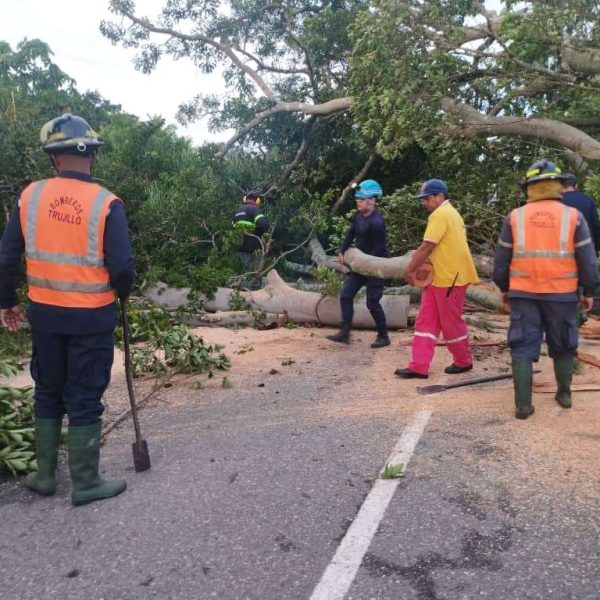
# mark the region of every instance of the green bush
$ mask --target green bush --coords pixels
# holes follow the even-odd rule
[[[20,388],[5,386],[0,386],[0,471],[9,471],[15,475],[19,473],[25,473],[36,468],[33,423],[34,412],[33,389],[29,387]],[[19,363],[13,360],[0,360],[0,375],[11,376],[23,368]]]

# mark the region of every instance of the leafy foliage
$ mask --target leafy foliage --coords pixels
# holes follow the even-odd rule
[[[139,347],[132,348],[132,363],[134,376],[138,377],[148,373],[169,378],[178,373],[192,373],[205,374],[211,379],[214,375],[214,371],[230,368],[230,360],[221,352],[221,346],[205,345],[202,339],[190,332],[184,324],[164,329],[156,328],[147,341]]]
[[[18,388],[7,386],[0,386],[0,471],[9,471],[14,475],[36,469],[33,431],[33,391],[31,387]],[[22,369],[22,365],[18,361],[1,359],[0,364],[0,375],[10,377]]]

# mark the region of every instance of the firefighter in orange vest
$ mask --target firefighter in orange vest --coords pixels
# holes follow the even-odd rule
[[[25,317],[15,292],[16,278],[21,256],[25,255],[29,298],[28,319],[31,326],[33,347],[31,373],[35,383],[35,429],[37,472],[27,475],[25,486],[44,496],[55,493],[55,473],[63,416],[69,414],[68,447],[73,504],[78,505],[115,496],[125,490],[125,480],[101,480],[98,470],[101,432],[102,396],[109,382],[113,356],[116,319],[115,295],[126,297],[130,292],[135,274],[131,246],[123,204],[116,196],[90,178],[97,150],[104,143],[86,121],[75,115],[65,114],[45,124],[41,132],[41,140],[56,172],[55,177],[32,183],[23,190],[6,226],[0,245],[0,317],[3,325],[11,331],[17,331]]]
[[[538,361],[544,332],[550,356],[553,360],[557,386],[556,401],[564,408],[571,408],[571,386],[573,363],[578,343],[576,312],[579,300],[578,285],[583,288],[582,304],[585,309],[591,309],[598,278],[594,245],[585,219],[579,211],[560,202],[564,177],[557,165],[545,159],[533,163],[521,184],[527,196],[527,203],[519,208],[514,209],[504,223],[496,250],[493,278],[510,306],[510,325],[508,333],[508,343],[511,354],[517,419],[526,419],[535,411],[532,402],[532,363]]]

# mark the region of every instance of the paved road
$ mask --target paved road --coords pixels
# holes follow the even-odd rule
[[[407,425],[425,408],[433,413],[345,597],[349,599],[516,599],[597,600],[600,596],[598,470],[590,469],[584,457],[599,445],[598,410],[588,395],[566,416],[546,397],[539,401],[538,420],[518,424],[511,416],[509,387],[481,388],[477,395],[422,398],[413,391],[416,384],[396,382],[390,374],[404,350],[388,348],[375,355],[368,350],[368,334],[349,348],[332,348],[308,330],[266,332],[250,360],[229,375],[234,387],[193,390],[184,385],[171,389],[143,411],[142,421],[152,454],[153,470],[136,475],[131,468],[130,429],[125,426],[111,434],[102,454],[105,473],[128,479],[128,492],[112,500],[77,508],[70,507],[68,481],[62,464],[58,494],[50,499],[37,498],[12,481],[0,482],[0,577],[3,600],[251,599],[256,600],[309,599],[370,492],[378,473]],[[578,452],[564,461],[570,447],[545,447],[552,426],[577,435]],[[303,341],[288,367],[280,364],[287,355],[286,338]]]

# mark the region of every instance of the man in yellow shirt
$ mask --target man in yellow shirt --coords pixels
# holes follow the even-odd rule
[[[439,333],[443,334],[448,350],[452,353],[453,363],[444,370],[449,374],[463,373],[472,369],[473,359],[469,346],[467,328],[462,315],[466,291],[469,284],[478,282],[478,277],[468,245],[463,219],[448,199],[448,188],[445,182],[439,179],[430,179],[422,185],[420,193],[415,196],[430,213],[423,241],[412,257],[404,276],[408,284],[414,284],[416,271],[427,261],[433,263],[434,275],[433,283],[423,289],[419,311],[416,321],[412,349],[412,359],[407,368],[397,369],[394,374],[402,378],[427,378]]]

